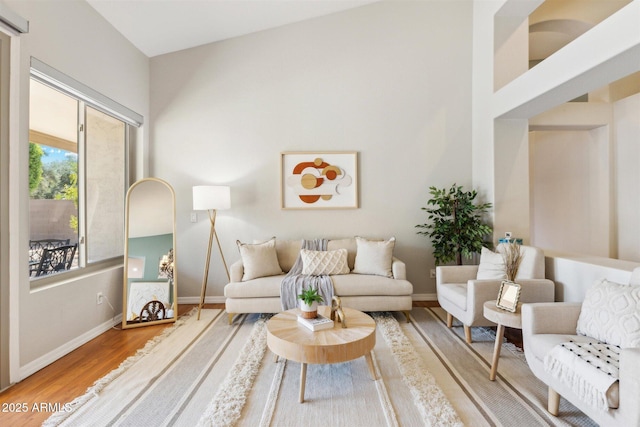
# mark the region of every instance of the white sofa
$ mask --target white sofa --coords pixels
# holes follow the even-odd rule
[[[523,343],[527,362],[533,373],[542,381],[549,386],[548,394],[548,411],[554,415],[558,415],[560,398],[562,396],[602,426],[640,426],[640,406],[637,401],[640,396],[640,348],[624,348],[620,349],[619,370],[619,381],[614,383],[606,392],[606,410],[596,407],[580,398],[566,379],[550,373],[545,367],[545,359],[559,344],[571,341],[580,344],[588,342],[603,341],[602,337],[594,338],[577,332],[579,328],[588,323],[578,323],[584,303],[562,302],[546,303],[524,304],[522,308]],[[630,285],[640,287],[640,268],[636,268],[631,276]],[[621,316],[619,309],[619,300],[612,310]],[[600,325],[608,334],[613,332],[611,327]],[[589,366],[595,374],[596,367]],[[598,303],[596,307],[604,306]],[[636,321],[635,327],[638,334]]]
[[[403,311],[408,321],[408,314],[412,307],[413,286],[406,278],[406,268],[404,263],[393,256],[391,263],[391,278],[379,275],[350,273],[330,276],[333,282],[334,294],[340,297],[343,306],[363,311]],[[235,314],[246,313],[277,313],[281,311],[280,290],[282,279],[295,263],[302,246],[302,240],[275,240],[276,258],[283,273],[243,281],[244,267],[242,258],[230,265],[230,282],[223,288],[226,299],[225,306],[231,323]],[[353,272],[357,251],[357,244],[355,238],[329,240],[327,246],[328,251],[344,248],[347,249],[349,270]]]

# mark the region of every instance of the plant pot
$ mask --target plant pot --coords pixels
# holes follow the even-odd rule
[[[301,313],[301,317],[305,318],[306,319],[312,319],[317,317],[317,311],[318,303],[314,301],[311,305],[307,305],[304,301],[301,301],[300,304]]]

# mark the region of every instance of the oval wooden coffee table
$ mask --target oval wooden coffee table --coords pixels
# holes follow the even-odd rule
[[[307,364],[329,364],[346,362],[364,356],[366,360],[372,379],[376,379],[375,370],[371,356],[371,352],[375,345],[375,322],[369,315],[347,307],[343,308],[347,322],[347,328],[343,328],[340,322],[336,321],[333,328],[317,331],[311,331],[303,325],[299,324],[297,318],[300,309],[288,310],[275,315],[267,323],[267,340],[268,348],[276,355],[286,359],[301,363],[299,402],[304,402],[306,375]],[[330,317],[330,306],[318,306],[318,313],[326,317]]]

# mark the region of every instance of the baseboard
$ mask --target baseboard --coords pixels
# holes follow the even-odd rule
[[[200,297],[195,296],[193,297],[178,297],[178,304],[200,304]],[[218,303],[225,303],[226,298],[223,296],[209,296],[205,298],[205,304],[209,303],[213,304]]]
[[[79,336],[50,352],[27,364],[19,368],[19,382],[43,368],[47,366],[107,331],[116,325],[122,324],[122,314],[120,314]]]
[[[437,294],[433,293],[431,294],[413,294],[412,296],[412,300],[415,301],[437,301]]]

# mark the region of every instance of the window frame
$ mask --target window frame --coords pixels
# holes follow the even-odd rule
[[[86,134],[87,106],[125,123],[124,124],[124,175],[123,201],[125,197],[130,177],[130,167],[131,143],[135,129],[143,125],[143,117],[140,115],[55,69],[32,57],[29,78],[71,97],[78,101],[77,111],[78,179],[78,268],[50,275],[38,277],[29,277],[30,287],[34,291],[47,285],[64,283],[72,281],[78,277],[104,270],[121,266],[124,261],[124,244],[121,255],[88,263],[88,253],[86,245],[87,237],[86,176]]]

